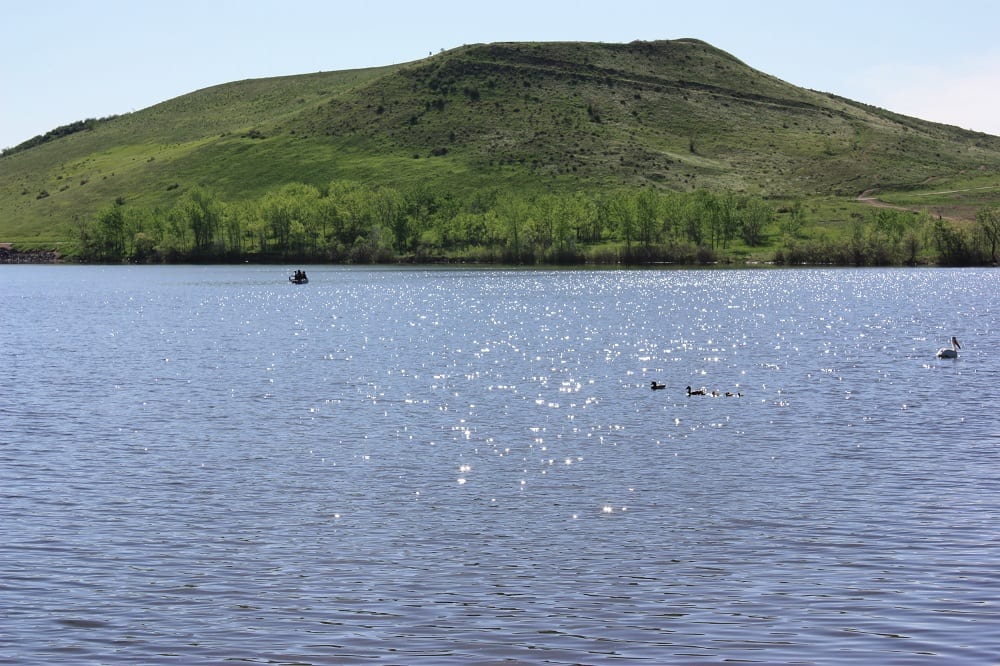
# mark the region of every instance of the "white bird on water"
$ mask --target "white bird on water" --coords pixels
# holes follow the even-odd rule
[[[952,348],[944,347],[939,349],[936,355],[939,358],[958,358],[958,351],[962,348],[954,335],[951,339]]]

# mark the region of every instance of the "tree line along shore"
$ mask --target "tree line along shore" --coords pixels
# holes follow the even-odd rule
[[[298,183],[289,184],[251,200],[226,201],[203,189],[190,189],[170,209],[135,207],[120,197],[91,219],[76,221],[75,249],[66,253],[66,260],[99,263],[197,263],[220,262],[401,263],[470,262],[513,265],[770,263],[788,265],[996,265],[1000,241],[1000,206],[982,206],[974,222],[957,222],[928,214],[890,208],[867,208],[839,226],[817,223],[803,201],[777,202],[753,196],[706,191],[667,192],[641,187],[609,192],[518,195],[497,189],[462,196],[426,190],[404,191],[390,187],[337,181],[324,188]],[[25,254],[25,260],[55,260],[55,252],[41,251]]]

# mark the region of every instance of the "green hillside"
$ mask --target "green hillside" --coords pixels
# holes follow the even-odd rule
[[[301,112],[307,104],[319,105],[388,73],[394,68],[371,69],[241,81],[208,88],[97,124],[92,130],[79,132],[27,150],[0,157],[0,240],[46,243],[60,241],[75,234],[75,220],[88,218],[117,198],[152,206],[168,206],[188,187],[201,184],[237,196],[296,178],[296,174],[262,167],[249,158],[243,166],[215,162],[221,153],[244,154],[261,142],[246,137],[260,123],[273,124]],[[243,171],[255,174],[255,178],[239,180]]]
[[[910,208],[934,208],[971,221],[980,207],[1000,201],[1000,138],[903,116],[782,82],[701,41],[685,40],[621,44],[569,43],[505,43],[465,46],[405,65],[235,82],[197,91],[137,112],[87,124],[88,128],[21,150],[8,150],[0,160],[0,241],[26,246],[72,247],[80,228],[115,201],[149,210],[167,210],[195,190],[230,203],[258,199],[291,183],[327,188],[334,182],[443,193],[462,199],[488,189],[532,195],[615,192],[623,188],[650,187],[662,192],[723,192],[781,202],[804,202],[815,223],[842,223],[863,206],[853,199],[872,190],[882,199]]]

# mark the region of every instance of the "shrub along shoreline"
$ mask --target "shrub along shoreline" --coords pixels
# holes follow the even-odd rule
[[[227,202],[200,188],[188,191],[167,210],[136,207],[119,198],[94,218],[78,223],[76,247],[65,259],[87,263],[281,263],[285,262],[361,264],[422,263],[472,263],[506,265],[690,265],[743,264],[884,266],[893,265],[996,265],[1000,241],[1000,206],[983,206],[974,223],[954,222],[924,213],[881,207],[853,214],[848,222],[835,227],[819,225],[801,201],[779,202],[729,192],[664,192],[642,187],[591,195],[583,192],[521,196],[497,189],[477,192],[464,198],[428,190],[402,191],[390,187],[338,181],[323,189],[295,182],[250,201]]]

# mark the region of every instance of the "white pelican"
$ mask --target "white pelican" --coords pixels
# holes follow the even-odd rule
[[[939,358],[958,358],[958,351],[962,348],[954,335],[951,339],[951,348],[945,347],[938,350],[936,356]]]

